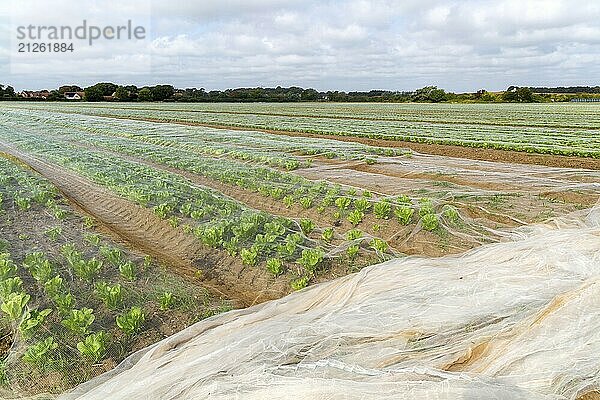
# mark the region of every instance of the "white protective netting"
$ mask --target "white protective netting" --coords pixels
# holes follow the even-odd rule
[[[414,257],[393,260],[252,308],[225,313],[203,321],[132,356],[114,371],[89,382],[61,398],[66,399],[369,399],[575,399],[600,387],[600,206],[547,224],[525,227],[516,231],[510,241],[483,246],[463,255],[432,259]]]

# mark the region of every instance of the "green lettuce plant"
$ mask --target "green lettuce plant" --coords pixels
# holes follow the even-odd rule
[[[100,251],[101,255],[110,263],[117,268],[123,261],[123,255],[120,249],[107,246],[101,246]]]
[[[409,206],[405,205],[401,205],[403,206],[399,206],[394,209],[394,213],[399,223],[403,225],[407,225],[411,222],[413,214],[414,214],[414,209]]]
[[[34,364],[40,369],[45,369],[47,365],[51,360],[52,352],[58,348],[58,343],[56,343],[53,337],[49,337],[44,340],[38,342],[30,346],[25,352],[23,356],[23,360],[28,363]]]
[[[420,208],[419,211],[419,216],[421,217],[425,217],[423,216],[433,214],[435,213],[433,205],[430,199],[425,198],[421,198],[419,201]]]
[[[304,209],[308,209],[312,207],[313,205],[313,199],[309,197],[303,197],[301,198],[300,198],[299,202]]]
[[[240,253],[242,260],[243,263],[247,265],[252,266],[256,265],[258,261],[258,249],[253,246],[254,247],[248,248],[242,248]]]
[[[296,252],[298,248],[304,241],[304,239],[302,235],[298,233],[292,233],[288,234],[284,240],[284,243],[277,245],[277,253],[283,258],[288,260],[292,258]]]
[[[87,308],[80,309],[72,309],[67,315],[67,317],[62,320],[60,323],[74,333],[83,335],[89,333],[89,328],[95,319],[95,317],[93,313],[93,309]]]
[[[55,295],[52,299],[56,305],[61,315],[66,315],[70,313],[73,308],[75,304],[75,300],[74,296],[70,293],[60,293]]]
[[[100,235],[96,234],[87,234],[84,236],[84,240],[92,245],[96,247],[100,246],[101,242],[101,238]]]
[[[122,277],[131,282],[136,280],[137,276],[137,268],[135,264],[131,261],[127,261],[119,265],[119,271]]]
[[[294,196],[288,195],[284,197],[283,200],[282,200],[286,207],[288,208],[292,207],[295,201],[293,197]]]
[[[292,281],[291,284],[292,289],[297,291],[302,289],[306,287],[308,285],[309,281],[310,278],[306,276],[298,278]]]
[[[106,356],[107,350],[107,346],[110,340],[110,336],[104,331],[99,331],[99,332],[90,334],[86,336],[84,340],[77,343],[77,348],[81,355],[86,358],[94,362],[98,362]]]
[[[44,289],[47,295],[51,298],[53,298],[59,294],[63,291],[63,278],[57,275],[52,278],[48,280],[44,283]]]
[[[374,212],[376,218],[381,219],[389,219],[391,211],[391,204],[387,201],[381,201],[376,203],[375,203],[373,207],[373,214]]]
[[[324,230],[322,234],[321,237],[325,242],[331,242],[332,238],[333,240],[334,233],[334,229],[331,227],[329,227],[325,229]]]
[[[273,275],[278,276],[282,274],[283,272],[283,263],[281,259],[277,258],[268,258],[266,262],[266,266],[268,271],[272,273]]]
[[[442,214],[445,219],[449,222],[456,224],[460,221],[460,215],[456,207],[452,206],[453,205],[446,204],[442,209]]]
[[[359,224],[361,223],[364,217],[364,213],[358,210],[354,210],[348,214],[347,219],[354,227]]]
[[[305,235],[309,235],[315,228],[316,226],[314,222],[310,219],[306,218],[302,218],[299,222],[301,230]]]
[[[140,331],[145,321],[145,315],[140,307],[132,307],[131,309],[124,313],[116,317],[116,324],[124,333],[128,335],[132,335]]]
[[[103,302],[108,309],[115,309],[121,306],[123,299],[123,292],[122,288],[120,284],[116,284],[112,286],[105,282],[99,282],[95,288],[95,292],[98,296]]]
[[[19,330],[24,338],[27,339],[31,338],[33,335],[39,328],[42,325],[46,318],[52,311],[51,309],[45,309],[43,310],[31,310],[25,313],[23,320],[19,326]]]
[[[6,253],[0,253],[0,281],[11,277],[17,272],[17,268],[13,261],[10,258],[10,254]]]
[[[346,234],[346,239],[349,241],[353,241],[363,237],[363,234],[361,230],[357,229],[350,229]]]
[[[165,311],[172,308],[174,304],[175,300],[173,293],[169,292],[164,292],[159,296],[159,300],[160,308],[161,310]]]
[[[349,197],[339,197],[335,200],[335,204],[337,208],[341,211],[347,210],[350,206],[353,200]]]
[[[389,246],[388,245],[384,240],[377,238],[373,238],[369,244],[372,249],[380,256],[381,256],[387,252]]]
[[[17,293],[10,293],[4,301],[0,306],[0,310],[5,313],[10,321],[16,322],[20,320],[26,311],[26,307],[31,298],[30,295],[23,292]]]
[[[16,293],[21,291],[23,282],[20,277],[14,277],[10,278],[7,278],[1,281],[0,282],[0,300],[5,301],[8,299],[11,294]]]
[[[428,231],[434,231],[439,225],[439,221],[436,215],[434,214],[424,214],[426,215],[422,216],[421,221],[423,228]]]
[[[23,211],[27,210],[31,208],[31,199],[20,195],[16,195],[14,199],[15,202],[19,210]]]
[[[97,260],[94,256],[94,258],[87,260],[80,259],[76,261],[72,264],[73,270],[77,277],[83,280],[88,282],[92,282],[99,274],[102,268],[103,264],[102,260]]]
[[[56,241],[62,232],[62,228],[58,226],[49,229],[45,231],[45,233],[52,241]]]
[[[265,234],[269,235],[280,236],[284,235],[286,231],[286,228],[282,223],[275,221],[271,222],[268,222],[264,224],[264,230]]]
[[[359,245],[353,244],[354,245],[350,245],[347,249],[346,252],[349,258],[353,259],[354,258],[359,254]]]
[[[297,263],[303,266],[309,273],[314,274],[317,268],[322,262],[324,258],[324,254],[323,250],[319,249],[304,249],[301,254],[301,257],[297,261]]]
[[[154,207],[153,210],[156,215],[163,219],[166,219],[169,214],[173,211],[173,209],[171,205],[167,203],[163,203]]]
[[[354,205],[355,209],[356,210],[360,212],[365,213],[371,208],[371,204],[367,199],[363,198],[359,198],[354,201]]]

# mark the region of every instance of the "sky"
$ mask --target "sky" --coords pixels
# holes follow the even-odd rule
[[[543,86],[600,85],[600,1],[556,0],[451,0],[447,1],[425,0],[186,0],[120,0],[2,0],[0,7],[0,83],[11,84],[17,89],[51,89],[63,84],[77,84],[84,87],[100,81],[141,85],[167,83],[180,88],[202,87],[208,90],[238,87],[279,86],[313,87],[319,90],[410,90],[427,85],[436,85],[451,91],[501,90],[511,85]],[[74,51],[66,53],[18,53],[17,26],[80,26],[83,20],[100,27],[124,25],[130,19],[134,26],[143,26],[147,34],[140,40],[110,40],[102,38],[91,46],[84,40],[65,40],[74,43]]]

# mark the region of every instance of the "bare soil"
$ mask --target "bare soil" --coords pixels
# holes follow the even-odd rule
[[[0,329],[0,360],[4,360],[8,354],[12,346],[14,333],[8,330],[2,329]]]

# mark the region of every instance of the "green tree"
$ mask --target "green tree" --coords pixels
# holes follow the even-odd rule
[[[47,99],[49,101],[60,101],[65,100],[64,94],[63,94],[58,91],[54,90],[53,89],[50,93],[50,94]]]
[[[525,87],[521,87],[516,90],[517,97],[517,101],[522,102],[533,102],[533,94],[531,90],[529,88]]]
[[[447,100],[447,93],[442,89],[437,88],[437,86],[427,86],[416,90],[412,96],[411,100],[417,102],[439,102]]]
[[[80,92],[84,90],[80,87],[76,85],[64,85],[59,87],[58,92],[61,94],[63,94],[67,92]]]
[[[127,85],[123,87],[128,91],[129,95],[129,100],[136,100],[138,95],[137,94],[139,90],[136,85]]]
[[[98,86],[94,85],[94,86],[89,87],[84,90],[85,96],[85,100],[91,102],[102,101],[104,96],[102,90]]]
[[[533,93],[530,88],[526,87],[522,87],[516,88],[518,87],[511,86],[503,93],[502,98],[504,101],[511,102],[533,102],[534,98]]]
[[[115,93],[115,97],[120,101],[126,101],[130,100],[130,91],[126,88],[124,86],[120,86],[116,89]]]
[[[99,83],[94,86],[97,86],[102,92],[103,96],[110,96],[115,92],[118,87],[119,86],[113,83],[109,83],[103,82],[105,83]]]
[[[0,85],[0,100],[10,100],[16,98],[16,94],[13,87],[11,86]]]
[[[153,95],[150,89],[146,88],[144,88],[139,91],[138,96],[139,101],[145,102],[149,102],[153,101]]]
[[[301,95],[301,99],[305,101],[313,101],[318,100],[319,96],[319,92],[314,89],[310,88],[305,90],[304,90]]]
[[[154,101],[163,101],[172,97],[175,92],[174,87],[170,85],[157,85],[157,86],[150,88],[152,95]]]

